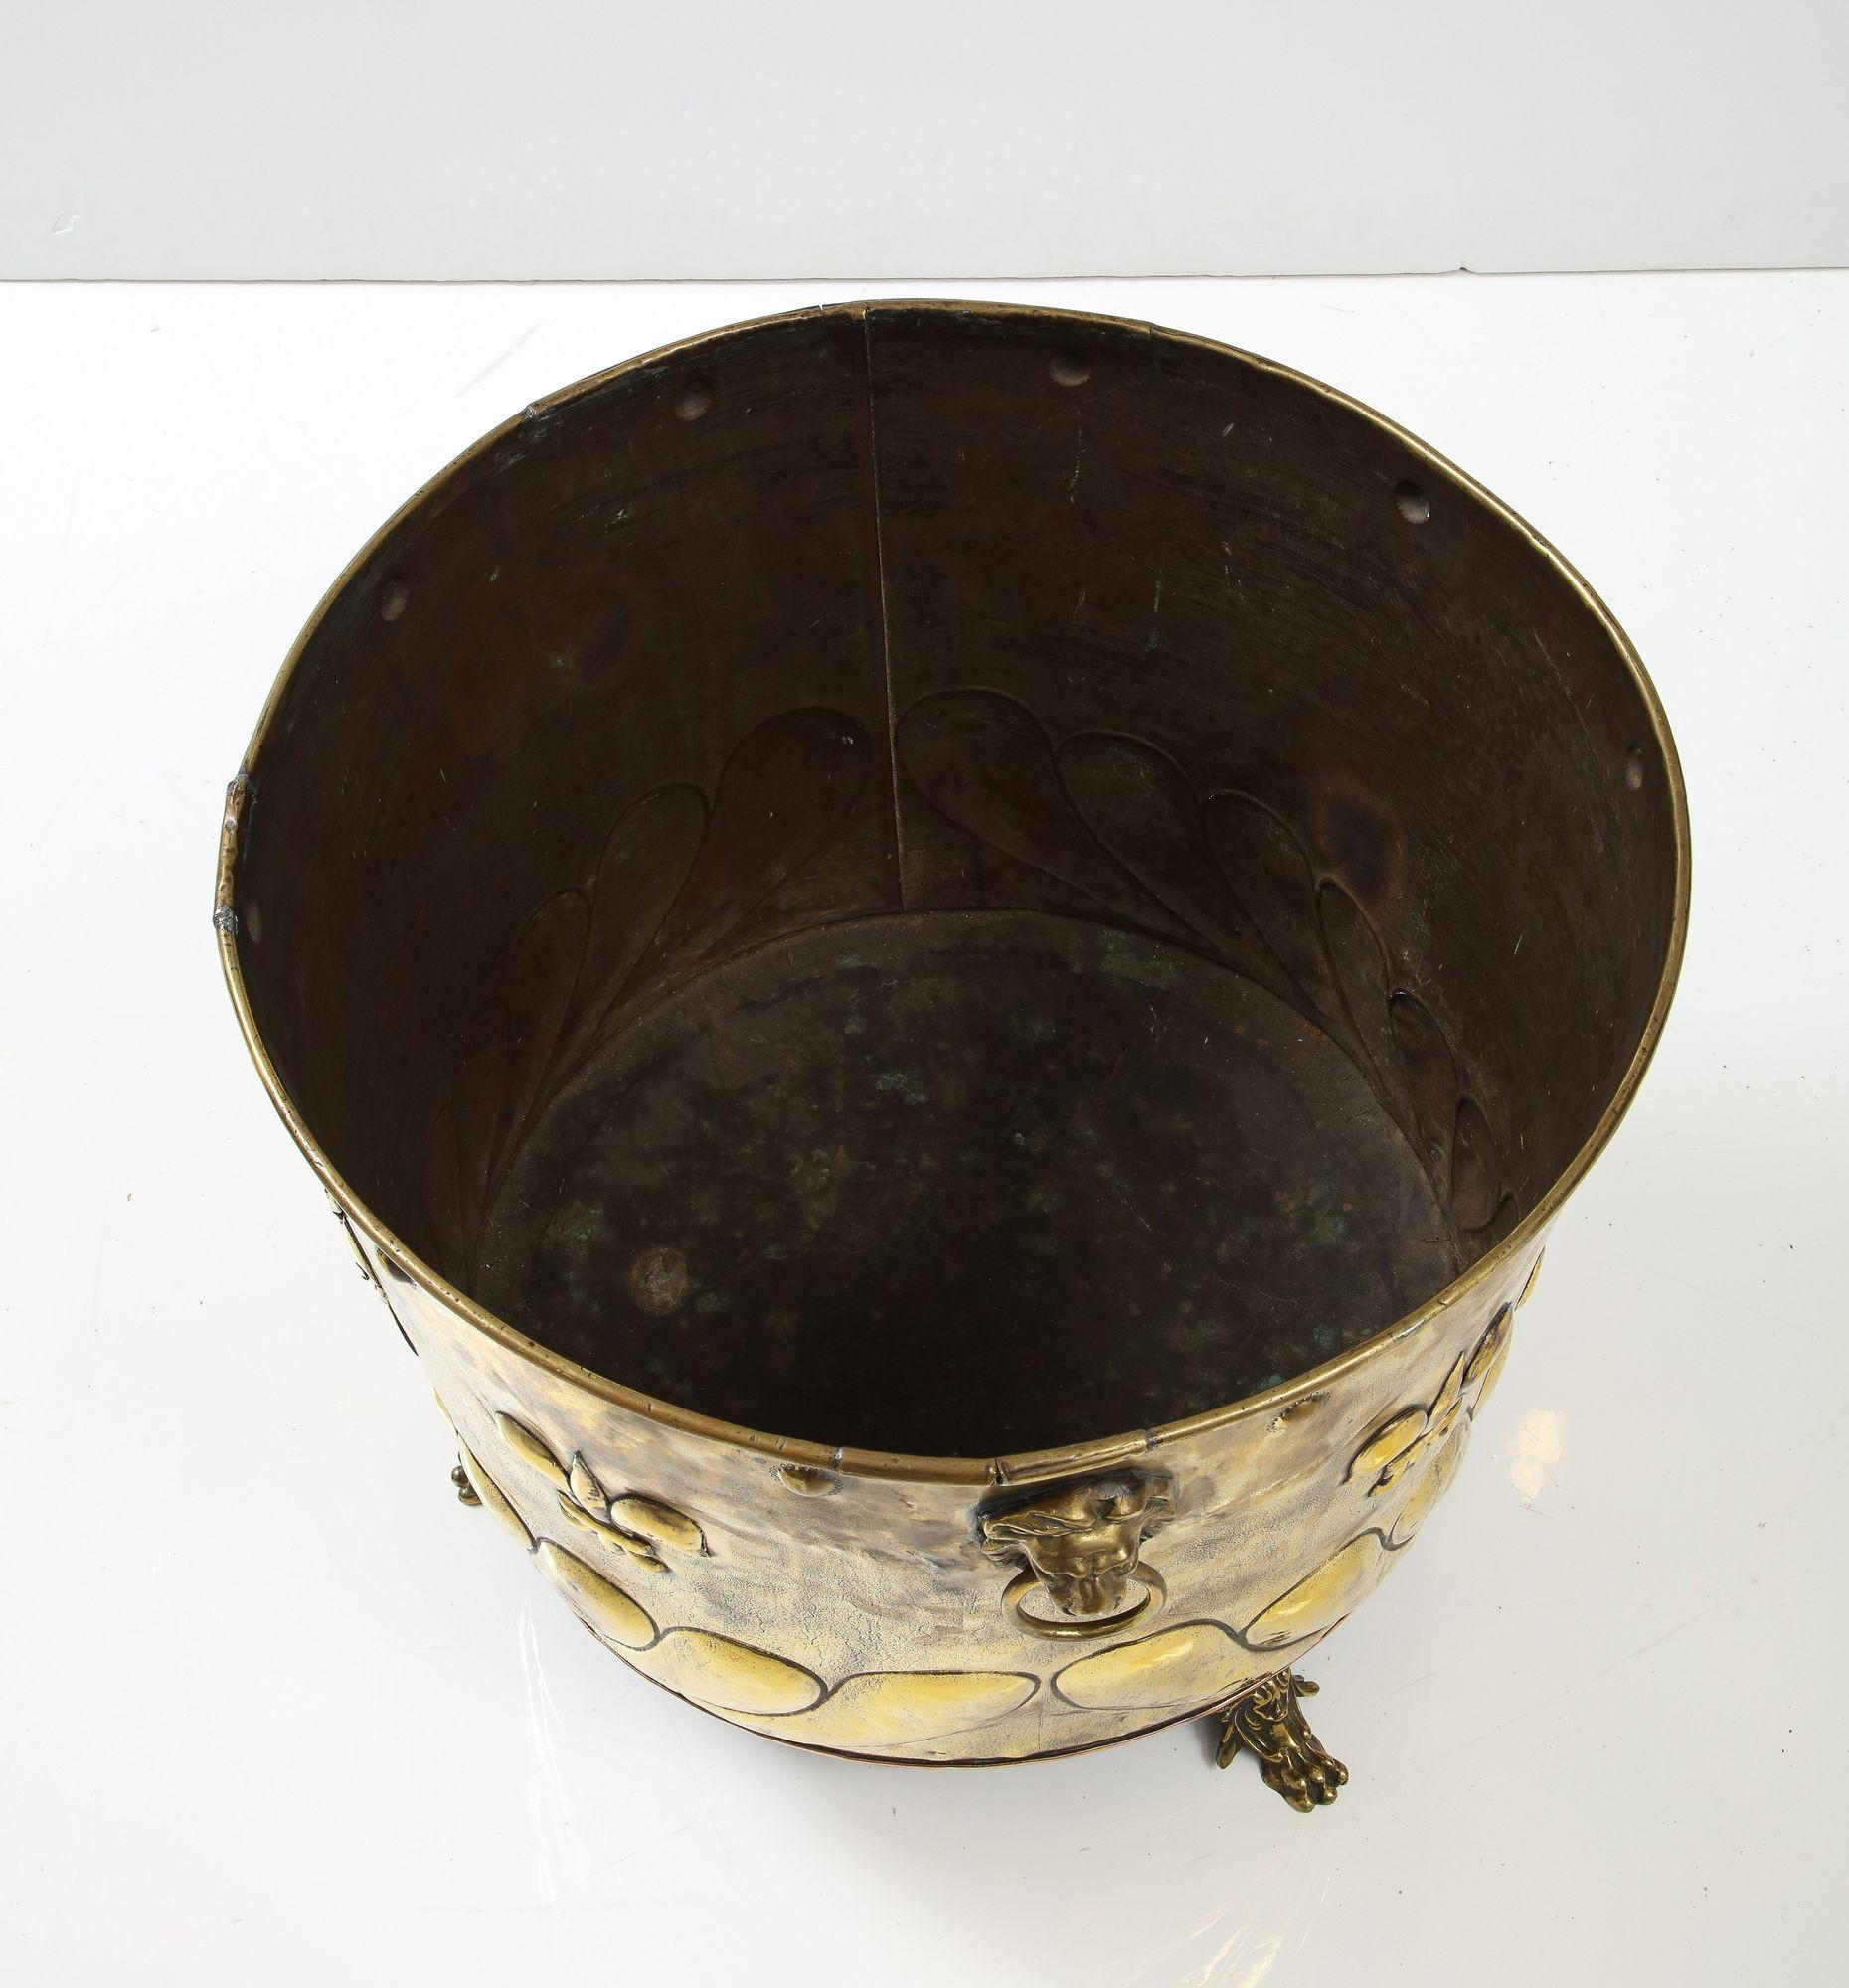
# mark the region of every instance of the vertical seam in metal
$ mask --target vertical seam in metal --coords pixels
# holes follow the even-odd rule
[[[906,908],[903,831],[896,748],[896,721],[883,524],[883,513],[874,391],[873,358],[871,344],[871,313],[864,310],[861,314],[867,385],[867,427],[880,642],[882,655],[887,745],[892,803],[894,848],[900,909]]]

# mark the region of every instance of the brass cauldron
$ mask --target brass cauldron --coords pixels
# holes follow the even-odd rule
[[[228,983],[256,1066],[454,1424],[461,1497],[486,1507],[597,1636],[651,1680],[741,1725],[799,1744],[892,1760],[988,1763],[1084,1748],[1212,1712],[1297,1807],[1332,1798],[1344,1774],[1303,1724],[1295,1665],[1391,1569],[1456,1471],[1557,1211],[1627,1105],[1660,1030],[1681,953],[1689,876],[1683,793],[1666,722],[1630,645],[1582,580],[1521,520],[1412,437],[1326,387],[1207,340],[1059,311],[902,301],[806,311],[692,339],[527,407],[414,497],[340,577],[287,659],[227,804],[215,913]]]

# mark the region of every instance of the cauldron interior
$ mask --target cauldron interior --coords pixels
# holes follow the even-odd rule
[[[1519,524],[1383,422],[1298,377],[1186,337],[1055,313],[887,303],[807,313],[699,340],[529,409],[408,506],[331,594],[279,690],[251,758],[236,886],[240,961],[256,1027],[296,1109],[348,1183],[407,1244],[504,1319],[591,1368],[672,1403],[791,1436],[928,1453],[981,1455],[1105,1435],[1214,1408],[1317,1364],[1427,1300],[1537,1205],[1596,1128],[1639,1044],[1670,946],[1677,857],[1670,778],[1644,690],[1598,608]]]

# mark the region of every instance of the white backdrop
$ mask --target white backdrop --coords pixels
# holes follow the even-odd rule
[[[1840,1246],[1849,1101],[1849,934],[1842,917],[1849,607],[1848,273],[966,286],[1172,323],[1283,357],[1384,408],[1486,481],[1579,562],[1640,646],[1675,727],[1691,793],[1696,897],[1682,989],[1638,1105],[1567,1211],[1461,1477],[1398,1574],[1314,1658],[1319,1728],[1355,1778],[1327,1813],[1293,1817],[1244,1762],[1214,1773],[1199,1727],[997,1774],[918,1773],[793,1753],[665,1696],[597,1647],[482,1514],[463,1512],[446,1483],[455,1445],[248,1065],[219,976],[209,912],[223,789],[292,633],[353,548],[435,466],[535,396],[625,355],[739,316],[869,292],[869,286],[18,286],[0,298],[18,394],[0,463],[0,1972],[24,1988],[1630,1988],[1843,1980],[1849,1742],[1842,1498],[1849,1483],[1849,1359]]]
[[[454,279],[1261,273],[1816,266],[1849,263],[1849,178],[1842,139],[1849,18],[1840,0],[1553,0],[1544,10],[1464,0],[716,0],[680,7],[620,0],[331,0],[271,7],[245,0],[65,0],[27,12],[12,0],[0,36],[0,276]]]

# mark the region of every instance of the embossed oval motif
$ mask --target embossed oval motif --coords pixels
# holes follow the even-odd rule
[[[1059,1672],[1053,1680],[1054,1691],[1069,1703],[1090,1710],[1181,1708],[1208,1703],[1265,1668],[1241,1648],[1229,1630],[1218,1622],[1203,1620],[1180,1625],[1080,1659]]]
[[[525,1523],[507,1498],[465,1444],[460,1450],[460,1459],[468,1480],[484,1507],[504,1529],[518,1539],[524,1549],[531,1550],[533,1539]]]
[[[698,1524],[676,1509],[661,1502],[638,1494],[624,1494],[611,1499],[609,1509],[612,1522],[654,1542],[691,1553],[703,1553],[707,1550],[704,1535]]]
[[[794,1463],[780,1465],[776,1474],[785,1488],[803,1495],[832,1495],[838,1488],[838,1481],[832,1473],[814,1466]]]
[[[600,1635],[626,1649],[637,1650],[655,1641],[656,1623],[626,1592],[580,1559],[549,1540],[541,1540],[536,1550],[536,1560],[549,1580],[563,1593],[583,1619]]]
[[[1513,1307],[1505,1306],[1498,1313],[1472,1354],[1463,1376],[1463,1387],[1477,1389],[1472,1413],[1487,1401],[1497,1382],[1507,1358],[1513,1330]]]
[[[1393,1524],[1389,1536],[1390,1544],[1397,1548],[1409,1542],[1454,1479],[1461,1464],[1468,1440],[1470,1424],[1467,1418],[1460,1418],[1449,1437],[1422,1473]]]
[[[524,1462],[544,1475],[561,1490],[569,1492],[571,1488],[568,1473],[548,1445],[530,1429],[510,1415],[497,1412],[495,1419],[497,1429],[502,1439]]]
[[[1273,1650],[1304,1639],[1329,1626],[1352,1609],[1376,1584],[1385,1569],[1386,1550],[1378,1534],[1370,1532],[1353,1539],[1253,1620],[1245,1632],[1245,1641],[1255,1649]]]
[[[1020,1708],[1036,1693],[1038,1681],[1030,1675],[1008,1672],[880,1672],[851,1676],[815,1709],[767,1727],[808,1743],[851,1749],[930,1740],[967,1731]]]
[[[717,1710],[761,1714],[786,1714],[806,1710],[822,1696],[822,1682],[807,1669],[777,1655],[712,1632],[687,1628],[670,1629],[637,1663],[650,1677],[685,1696]]]

